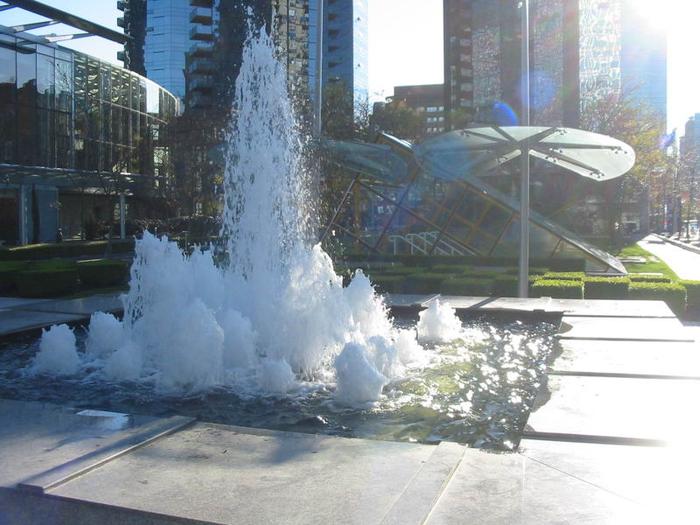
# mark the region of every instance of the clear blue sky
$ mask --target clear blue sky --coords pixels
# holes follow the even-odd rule
[[[370,90],[372,99],[377,100],[392,94],[394,85],[443,83],[442,24],[442,0],[369,0]],[[700,69],[697,65],[697,24],[700,19],[700,0],[635,0],[639,7],[659,26],[670,30],[669,73],[669,127],[682,127],[689,116],[700,111]],[[111,28],[118,29],[115,21],[119,14],[116,8],[116,0],[41,0],[46,3],[63,9]],[[94,37],[63,44],[114,63],[121,46]],[[0,25],[10,25],[35,21],[39,18],[15,9],[0,13]],[[70,28],[55,25],[42,31],[53,33],[71,32]]]

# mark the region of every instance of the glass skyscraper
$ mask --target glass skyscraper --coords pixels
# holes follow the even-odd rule
[[[367,101],[369,94],[368,61],[368,0],[324,0],[324,20],[325,26],[323,30],[324,41],[323,58],[323,86],[334,83],[341,83],[352,92],[355,102],[356,110],[360,104]]]
[[[667,36],[652,30],[648,22],[644,23],[636,13],[633,0],[531,0],[531,96],[532,120],[533,124],[579,126],[582,112],[588,111],[592,103],[610,96],[624,95],[653,108],[665,121],[666,111]],[[519,3],[515,0],[445,0],[445,74],[446,108],[449,119],[456,111],[466,112],[466,121],[489,122],[489,107],[502,102],[519,115],[522,74],[520,67],[521,28]]]

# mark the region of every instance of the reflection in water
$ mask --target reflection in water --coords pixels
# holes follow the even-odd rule
[[[153,384],[130,382],[107,382],[97,371],[76,377],[60,378],[27,374],[25,369],[38,349],[37,341],[16,341],[0,345],[0,397],[70,404],[79,407],[152,415],[186,415],[217,423],[400,441],[433,442],[444,440],[466,443],[472,446],[510,450],[516,446],[544,373],[547,358],[554,348],[555,325],[543,323],[528,325],[518,322],[498,327],[482,322],[465,323],[462,339],[448,344],[437,344],[425,348],[431,362],[427,366],[387,385],[379,402],[360,409],[341,407],[334,400],[334,385],[320,382],[303,382],[296,391],[283,396],[244,395],[225,388],[216,388],[191,397],[164,396],[156,392]],[[105,418],[105,424],[121,424],[119,417]],[[79,344],[84,344],[84,337],[79,334]]]

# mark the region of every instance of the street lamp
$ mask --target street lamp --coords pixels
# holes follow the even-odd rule
[[[521,171],[520,220],[521,226],[520,235],[519,284],[519,297],[528,298],[529,276],[529,241],[530,173],[529,150],[527,142],[525,142],[521,152]],[[530,76],[529,45],[529,0],[521,0],[520,5],[522,22],[521,53],[522,87],[522,126],[530,126]]]

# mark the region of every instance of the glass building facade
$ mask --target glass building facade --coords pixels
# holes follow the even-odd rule
[[[519,253],[520,223],[518,199],[504,193],[470,171],[455,172],[454,156],[467,157],[469,152],[454,147],[452,133],[431,138],[417,147],[383,134],[378,144],[327,142],[326,147],[346,175],[341,200],[334,205],[335,212],[326,226],[325,243],[339,243],[349,250],[398,255],[444,255],[449,256],[472,255],[512,258],[515,262]],[[530,253],[532,259],[585,259],[587,271],[620,274],[626,273],[623,265],[614,257],[590,244],[536,212],[532,212],[530,219]]]
[[[178,101],[173,95],[156,84],[130,71],[72,50],[11,34],[0,34],[0,188],[3,210],[3,230],[1,239],[11,243],[22,243],[54,240],[59,226],[68,235],[78,234],[83,225],[73,214],[68,193],[99,193],[107,174],[115,183],[119,178],[125,180],[124,191],[133,194],[140,188],[146,190],[165,185],[169,169],[165,142],[168,122],[178,111]]]
[[[323,86],[332,83],[341,83],[353,93],[356,108],[368,100],[369,91],[368,66],[368,0],[324,0],[324,16],[325,26],[323,30],[324,41],[323,60]]]

